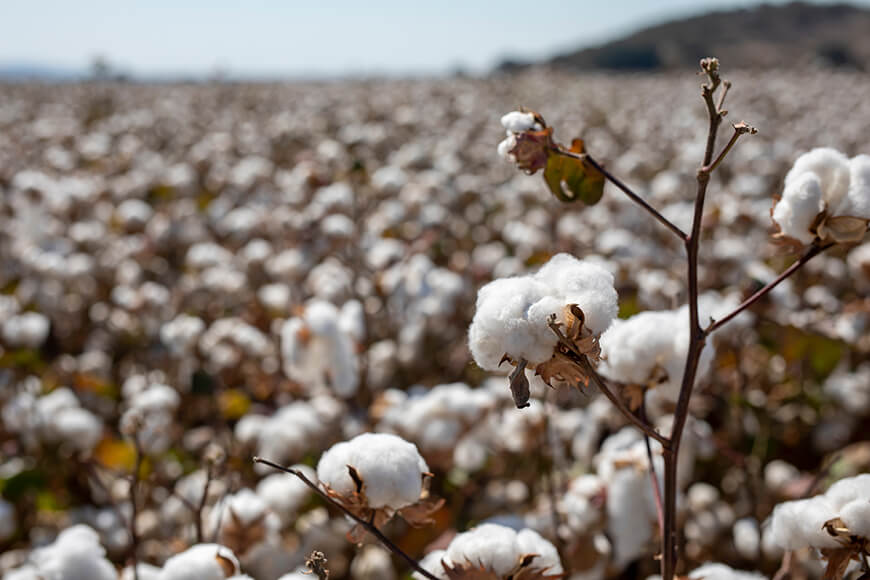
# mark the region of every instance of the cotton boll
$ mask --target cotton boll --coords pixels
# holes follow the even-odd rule
[[[11,347],[29,348],[34,349],[38,348],[44,343],[48,336],[50,324],[49,320],[45,315],[35,312],[26,312],[7,318],[2,325],[2,339]]]
[[[753,518],[748,517],[737,520],[732,528],[733,542],[738,553],[744,558],[748,560],[757,560],[759,556],[761,547],[761,532],[757,521]]]
[[[530,307],[546,295],[546,290],[538,281],[528,278],[507,278],[493,281],[481,288],[478,294],[476,311],[469,332],[469,346],[476,363],[486,370],[498,370],[502,358],[506,353],[518,360],[523,358],[533,364],[544,362],[550,358],[558,339],[549,328],[538,326],[527,318]]]
[[[765,576],[756,572],[750,572],[733,569],[723,564],[713,563],[707,563],[689,573],[688,578],[691,580],[766,580]]]
[[[850,175],[849,188],[845,197],[835,211],[835,215],[842,215],[870,219],[870,155],[860,155],[850,159]]]
[[[813,498],[788,502],[777,505],[772,515],[771,531],[777,544],[785,550],[794,550],[809,546],[820,548],[834,548],[839,547],[839,543],[823,530],[823,523],[837,516],[835,510],[825,496],[817,496]]]
[[[390,553],[378,546],[374,545],[369,545],[362,548],[353,559],[350,566],[351,577],[360,580],[395,580],[396,574],[392,564]]]
[[[54,417],[53,428],[57,436],[57,440],[70,444],[77,450],[88,453],[94,449],[102,437],[103,423],[99,418],[89,411],[79,407],[64,409]]]
[[[173,556],[166,561],[160,575],[159,580],[224,580],[239,572],[239,563],[232,551],[225,547],[217,544],[196,544],[185,551]]]
[[[517,111],[513,111],[502,116],[501,123],[505,130],[509,132],[519,133],[536,128],[537,123],[534,114],[526,112]]]
[[[317,474],[320,481],[339,494],[350,497],[356,489],[356,485],[350,475],[348,466],[353,466],[362,481],[369,507],[376,508],[388,507],[396,510],[419,501],[422,491],[423,474],[428,472],[428,467],[414,445],[394,435],[365,433],[346,442],[338,443],[322,455],[317,467]]]
[[[816,177],[820,189],[824,194],[824,200],[830,208],[834,208],[846,194],[849,186],[850,174],[849,159],[837,150],[830,148],[816,148],[802,155],[797,159],[785,178],[785,184],[786,190],[795,183],[801,180],[807,175],[812,175]]]
[[[281,518],[282,523],[286,526],[292,523],[297,512],[310,495],[310,490],[307,485],[295,476],[283,473],[274,473],[264,478],[257,484],[256,493],[266,504],[269,508]],[[316,473],[310,468],[303,465],[297,465],[292,467],[302,472],[313,482],[316,478]]]
[[[836,482],[825,492],[824,496],[830,503],[835,510],[838,510],[847,504],[859,499],[864,499],[870,502],[870,474],[862,474],[853,477],[842,479]]]
[[[531,562],[530,567],[547,570],[549,574],[558,574],[563,571],[555,547],[533,530],[525,529],[519,531],[497,524],[483,524],[467,532],[457,535],[447,548],[444,554],[430,555],[426,560],[426,569],[433,571],[440,571],[440,559],[453,566],[478,565],[500,577],[506,576],[518,566],[523,556],[530,554],[538,555]]]
[[[160,580],[160,576],[162,572],[161,568],[147,563],[137,563],[135,573],[132,566],[128,566],[124,568],[120,576],[120,580],[143,580]]]
[[[810,243],[814,237],[809,228],[818,214],[824,210],[824,198],[819,179],[813,174],[805,174],[796,179],[784,190],[782,198],[774,207],[772,218],[779,227],[782,234],[805,243]]]
[[[65,580],[117,580],[117,573],[114,567],[105,557],[105,550],[99,543],[98,534],[90,527],[83,525],[76,525],[62,531],[53,543],[45,547],[34,550],[31,554],[30,560],[35,564],[40,578],[55,578]]]

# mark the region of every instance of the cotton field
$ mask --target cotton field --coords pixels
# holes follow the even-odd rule
[[[646,578],[659,574],[665,437],[674,423],[690,336],[684,245],[610,183],[594,207],[557,201],[541,178],[515,169],[517,138],[545,127],[522,111],[538,111],[561,143],[580,136],[593,157],[682,231],[689,232],[708,125],[698,74],[574,75],[535,69],[515,76],[274,84],[0,84],[0,576],[6,580],[381,579],[419,578],[500,580]],[[676,470],[677,573],[695,579],[865,577],[870,539],[870,336],[870,80],[864,75],[821,72],[722,72],[732,83],[716,150],[743,118],[759,130],[740,139],[711,176],[698,255],[698,323],[708,328]],[[710,326],[790,266],[815,239],[830,245],[721,329]],[[577,355],[596,375],[572,375],[559,357]],[[598,387],[597,373],[613,387],[610,401]]]

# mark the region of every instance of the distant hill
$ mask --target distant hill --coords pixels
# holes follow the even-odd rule
[[[796,2],[783,5],[763,5],[751,8],[714,12],[653,26],[606,44],[558,55],[542,63],[503,62],[498,68],[503,71],[516,70],[532,64],[542,64],[577,70],[623,70],[627,71],[660,70],[696,67],[700,57],[717,56],[731,69],[750,68],[834,67],[870,71],[870,10],[847,4],[819,5]]]

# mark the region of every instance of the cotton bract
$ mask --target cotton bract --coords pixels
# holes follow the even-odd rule
[[[347,441],[336,444],[322,455],[317,467],[317,478],[333,491],[343,496],[350,497],[357,491],[357,485],[350,473],[349,465],[355,470],[362,482],[368,507],[398,509],[418,502],[422,492],[423,475],[428,472],[428,467],[415,446],[395,435],[365,433]]]
[[[548,323],[549,316],[555,314],[558,322],[566,322],[565,307],[576,303],[585,316],[585,327],[595,336],[606,330],[617,313],[617,294],[613,286],[614,280],[612,274],[597,264],[579,260],[567,254],[558,254],[534,275],[521,276],[496,280],[482,287],[477,295],[476,312],[469,330],[469,345],[476,363],[485,370],[497,370],[505,354],[514,361],[525,360],[531,367],[549,360],[558,340]]]

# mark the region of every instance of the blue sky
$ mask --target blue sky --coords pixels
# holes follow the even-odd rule
[[[348,74],[439,74],[459,65],[473,72],[484,71],[506,56],[529,58],[547,56],[559,50],[598,43],[643,26],[710,9],[758,4],[751,0],[612,0],[605,2],[586,0],[502,0],[495,2],[440,0],[425,2],[410,0],[138,0],[0,0],[3,25],[0,37],[0,64],[25,63],[75,69],[86,68],[97,54],[122,68],[141,75],[182,74],[207,74],[219,69],[234,75],[333,76]]]

